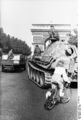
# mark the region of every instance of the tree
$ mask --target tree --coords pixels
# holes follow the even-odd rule
[[[74,29],[73,33],[74,31],[74,36],[73,34],[69,34],[70,39],[69,40],[68,42],[71,44],[76,46],[77,48],[78,46],[78,33],[77,29]]]
[[[14,50],[12,51],[16,54],[20,54],[29,55],[31,54],[31,48],[23,41],[17,38],[13,37],[11,37],[11,36],[4,33],[2,28],[0,28],[0,47],[1,47],[3,52],[7,53],[12,49]]]

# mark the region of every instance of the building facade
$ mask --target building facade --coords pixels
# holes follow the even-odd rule
[[[60,40],[66,41],[67,43],[68,39],[67,35],[70,33],[71,33],[71,25],[69,24],[32,24],[31,33],[32,31],[33,39],[33,43],[32,43],[34,48],[32,49],[34,49],[36,45],[39,45],[40,48],[43,52],[45,48],[44,44],[45,40],[49,37],[50,27],[51,25],[54,26],[54,31],[57,32],[58,32]]]

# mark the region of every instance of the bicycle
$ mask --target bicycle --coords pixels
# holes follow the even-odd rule
[[[59,93],[59,87],[58,83],[54,83],[55,87],[55,89],[52,89],[48,91],[52,94],[49,96],[48,97],[45,102],[44,107],[46,110],[52,110],[55,106],[56,104],[61,103],[68,103],[70,99],[66,99],[68,100],[64,99],[66,100],[60,98]],[[71,85],[65,82],[64,83],[64,92],[66,89],[67,88],[71,87],[69,86]]]

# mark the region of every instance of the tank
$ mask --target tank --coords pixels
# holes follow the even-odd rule
[[[1,65],[2,69],[2,72],[5,72],[7,70],[17,70],[24,69],[25,71],[26,67],[26,63],[25,56],[21,54],[13,54],[12,50],[10,50],[8,54],[3,54],[2,57]]]
[[[33,55],[31,59],[28,60],[28,64],[27,68],[28,74],[29,79],[36,83],[39,87],[43,87],[47,85],[51,84],[51,78],[54,73],[55,68],[57,65],[59,61],[63,61],[64,65],[64,66],[67,70],[68,76],[70,80],[76,82],[77,80],[77,76],[76,78],[77,72],[77,50],[76,46],[72,45],[70,45],[70,44],[63,41],[59,41],[59,37],[57,33],[54,33],[54,31],[52,31],[48,38],[45,41],[45,48],[44,52],[38,55],[37,53],[37,55]]]

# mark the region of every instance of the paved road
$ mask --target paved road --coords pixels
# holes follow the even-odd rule
[[[0,73],[0,101],[0,120],[77,120],[77,89],[72,89],[67,91],[70,93],[71,101],[69,103],[65,104],[61,104],[57,105],[54,109],[50,111],[46,111],[43,106],[43,105],[45,101],[45,94],[46,90],[41,89],[31,81],[28,80],[27,75],[25,70],[24,72],[14,73]]]

